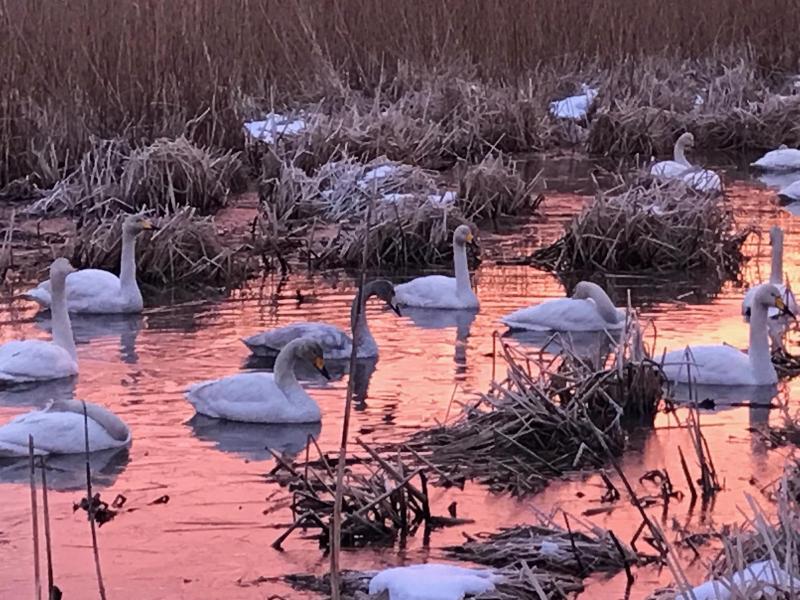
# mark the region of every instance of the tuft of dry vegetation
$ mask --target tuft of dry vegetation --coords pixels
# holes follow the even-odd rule
[[[625,443],[623,424],[626,415],[652,421],[662,399],[663,375],[651,361],[631,358],[639,353],[623,340],[610,366],[597,370],[578,358],[567,354],[535,369],[528,359],[504,344],[501,354],[507,368],[507,378],[499,383],[474,406],[469,406],[455,423],[418,432],[410,440],[407,446],[437,468],[437,474],[446,481],[475,479],[497,492],[508,492],[518,495],[539,491],[552,479],[572,470],[604,464],[611,454],[621,453]]]
[[[136,256],[139,280],[153,285],[178,284],[197,284],[219,286],[227,286],[242,281],[253,266],[250,259],[243,253],[224,247],[217,234],[213,221],[209,218],[196,216],[194,209],[186,207],[160,218],[158,231],[143,233],[138,240]],[[86,222],[77,228],[77,233],[72,261],[78,267],[91,267],[114,271],[118,269],[121,252],[121,226],[127,214],[121,213],[95,222]]]
[[[478,164],[467,166],[460,180],[458,207],[468,219],[477,222],[491,218],[496,219],[504,215],[516,215],[524,212],[530,214],[534,213],[544,198],[540,195],[535,197],[534,192],[539,183],[538,176],[529,181],[523,180],[513,164],[507,165],[502,158],[489,156]]]
[[[653,183],[648,186],[636,185],[619,194],[599,192],[593,202],[568,224],[562,237],[549,246],[535,251],[529,260],[532,264],[557,271],[595,271],[619,273],[659,273],[692,272],[713,273],[721,280],[737,275],[744,260],[742,246],[751,229],[737,231],[732,210],[721,197],[696,193],[679,183]]]

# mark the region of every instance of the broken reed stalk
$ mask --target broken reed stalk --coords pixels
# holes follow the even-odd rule
[[[33,541],[34,563],[35,591],[35,596],[36,600],[41,600],[41,580],[39,556],[40,556],[39,543],[38,518],[38,511],[36,489],[35,462],[34,461],[34,443],[33,436],[29,434],[28,438],[29,454],[31,506],[32,514],[32,529]]]
[[[43,513],[45,534],[47,569],[48,587],[48,600],[53,600],[60,596],[60,590],[56,592],[57,589],[54,583],[52,556],[52,549],[49,516],[49,507],[46,469],[46,465],[44,457],[40,457],[40,466],[42,477],[43,505]]]
[[[363,309],[363,289],[365,284],[370,222],[372,210],[372,201],[367,207],[362,263],[359,279],[356,307],[351,324],[352,346],[349,362],[349,373],[341,440],[337,465],[334,509],[331,527],[331,545],[330,574],[331,596],[332,600],[340,600],[341,586],[339,561],[341,545],[342,501],[344,490],[343,482],[345,470],[350,418],[355,380],[353,376],[355,372],[358,345],[357,332],[357,325]]]
[[[87,486],[87,512],[89,517],[92,540],[93,553],[99,592],[101,600],[106,600],[106,596],[100,563],[98,544],[97,539],[93,498],[92,493],[90,455],[89,435],[88,428],[88,415],[85,401],[82,402],[84,417],[85,451],[86,482]]]

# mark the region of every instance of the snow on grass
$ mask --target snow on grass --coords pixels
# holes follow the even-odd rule
[[[422,564],[411,566],[392,568],[379,572],[369,583],[369,594],[377,594],[385,591],[389,591],[389,600],[461,600],[468,595],[476,595],[495,590],[494,581],[498,578],[491,570],[473,569],[444,564]]]

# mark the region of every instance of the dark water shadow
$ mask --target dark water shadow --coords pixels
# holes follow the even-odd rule
[[[768,422],[770,410],[778,406],[774,401],[779,394],[778,386],[735,386],[713,385],[690,385],[683,383],[677,383],[670,386],[670,397],[675,401],[682,404],[689,404],[696,400],[701,408],[708,408],[718,410],[738,408],[745,406],[749,408],[751,424],[760,424]]]
[[[71,454],[67,455],[50,455],[46,459],[48,489],[58,491],[73,491],[86,490],[86,463],[84,454]],[[113,485],[120,473],[125,470],[130,461],[129,448],[115,448],[91,453],[90,458],[93,488],[105,488]],[[30,475],[29,470],[29,459],[26,457],[17,459],[0,459],[0,483],[28,484]]]
[[[36,408],[44,408],[50,400],[65,400],[74,398],[77,381],[77,377],[70,377],[55,380],[32,383],[23,383],[0,387],[0,406],[30,406]]]
[[[293,458],[305,450],[311,437],[318,440],[322,427],[322,422],[302,424],[267,424],[245,423],[211,418],[197,414],[185,423],[191,428],[194,436],[201,440],[213,443],[216,449],[226,453],[236,454],[248,460],[261,461],[272,459],[272,452],[283,456]]]

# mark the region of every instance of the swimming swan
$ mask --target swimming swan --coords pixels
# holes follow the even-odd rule
[[[544,331],[598,331],[622,329],[625,325],[625,310],[616,307],[602,288],[593,282],[581,281],[576,286],[572,297],[552,299],[537,305],[517,310],[503,317],[500,321],[513,330]]]
[[[254,372],[237,374],[220,379],[202,382],[191,386],[186,393],[188,401],[194,406],[197,413],[210,417],[250,423],[313,423],[321,420],[321,412],[318,405],[299,384],[294,373],[294,363],[299,359],[308,360],[325,378],[329,377],[324,364],[322,348],[318,342],[301,338],[290,341],[284,346],[276,359],[274,373]]]
[[[52,341],[34,340],[16,340],[0,345],[0,384],[10,384],[54,380],[73,376],[78,373],[77,355],[65,299],[65,279],[75,270],[66,258],[57,258],[50,267],[50,281],[52,281]]]
[[[256,334],[242,340],[254,355],[262,357],[275,356],[289,342],[297,338],[313,339],[320,345],[326,359],[331,360],[349,358],[352,350],[352,340],[348,334],[339,327],[321,322],[298,322],[286,326]],[[364,286],[360,312],[358,308],[358,293],[353,300],[351,312],[351,324],[358,310],[359,318],[355,325],[356,337],[358,341],[357,358],[370,358],[378,356],[378,346],[369,328],[365,310],[367,300],[374,296],[380,298],[399,316],[400,312],[395,303],[395,291],[393,286],[388,280],[373,280]]]
[[[28,456],[28,437],[32,436],[34,440],[34,453],[38,455],[61,454],[81,454],[85,452],[85,432],[83,402],[76,400],[58,400],[50,402],[46,408],[17,416],[0,428],[0,457],[17,457]],[[86,409],[90,452],[99,451],[128,446],[131,441],[131,433],[126,424],[114,413],[103,407],[87,402]]]
[[[473,241],[473,235],[471,229],[468,225],[460,225],[455,230],[453,236],[453,249],[455,278],[438,275],[432,275],[419,277],[408,282],[395,286],[397,305],[425,308],[458,309],[476,309],[480,306],[478,299],[471,287],[467,261],[466,244]]]
[[[67,280],[67,304],[69,312],[102,314],[121,313],[140,313],[143,309],[143,299],[136,280],[136,266],[135,253],[136,235],[145,230],[154,229],[152,222],[143,215],[129,215],[124,221],[122,227],[122,245],[119,277],[107,271],[96,269],[81,269],[70,275]],[[51,305],[51,284],[48,279],[24,294],[46,308]]]
[[[656,162],[650,166],[650,173],[654,176],[662,179],[673,180],[681,180],[689,187],[702,192],[710,192],[721,191],[722,187],[720,178],[714,171],[703,169],[692,165],[685,156],[685,150],[694,148],[695,139],[692,133],[686,132],[679,137],[675,144],[673,154],[673,160]]]
[[[749,349],[746,354],[728,345],[691,346],[688,350],[676,350],[666,353],[662,367],[667,378],[671,381],[681,383],[689,383],[689,375],[692,384],[737,386],[751,386],[774,385],[778,380],[777,374],[771,360],[767,331],[768,311],[771,307],[776,307],[793,317],[785,304],[778,288],[767,282],[755,288],[751,310],[749,341]]]
[[[781,145],[778,149],[767,152],[766,154],[751,164],[752,167],[765,171],[781,172],[796,171],[800,171],[800,150]]]
[[[795,202],[800,201],[800,180],[796,180],[782,188],[778,192],[778,196],[782,199],[787,202]]]

